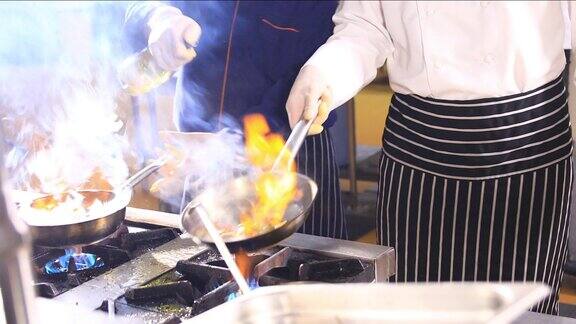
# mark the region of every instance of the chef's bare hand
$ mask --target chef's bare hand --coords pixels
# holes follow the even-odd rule
[[[174,71],[192,60],[196,57],[196,52],[193,47],[197,44],[201,35],[201,28],[198,23],[189,17],[183,15],[179,9],[169,6],[163,6],[154,10],[148,22],[148,26],[150,30],[148,41],[148,47],[153,57],[159,66],[165,70]]]
[[[290,92],[286,105],[288,115],[291,128],[299,121],[302,115],[306,120],[315,119],[308,134],[313,135],[321,133],[324,130],[322,124],[326,121],[329,115],[332,102],[332,91],[327,82],[320,72],[313,66],[308,65],[301,69]]]

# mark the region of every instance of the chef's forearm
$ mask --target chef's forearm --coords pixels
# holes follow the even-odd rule
[[[318,49],[305,65],[314,65],[321,71],[329,82],[334,95],[333,102],[333,107],[338,107],[350,99],[360,90],[374,79],[378,68],[384,64],[386,59],[393,51],[393,45],[385,25],[381,6],[379,1],[342,1],[339,6],[333,18],[335,25],[334,33],[324,45]]]

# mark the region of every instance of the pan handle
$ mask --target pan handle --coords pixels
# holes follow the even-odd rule
[[[314,119],[306,120],[303,118],[297,122],[297,123],[294,127],[291,134],[287,140],[285,146],[294,156],[298,152],[311,127],[313,123]]]
[[[162,226],[175,228],[182,229],[181,219],[181,215],[177,214],[168,213],[152,210],[129,207],[127,207],[126,212],[125,219],[129,221],[140,223]]]
[[[168,158],[166,157],[162,157],[151,162],[145,167],[136,173],[128,179],[127,179],[122,188],[132,188],[161,167],[165,164]]]
[[[314,121],[314,118],[307,120],[302,116],[298,122],[294,126],[284,146],[278,155],[273,165],[272,170],[278,170],[278,168],[283,167],[281,164],[285,155],[290,154],[289,159],[291,164],[293,160],[294,160],[308,133]],[[318,100],[316,104],[318,107],[321,103],[321,100]],[[289,168],[291,165],[286,166]]]

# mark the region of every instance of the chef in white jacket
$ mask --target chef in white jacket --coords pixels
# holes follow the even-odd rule
[[[549,298],[534,307],[535,311],[557,314],[559,284],[563,274],[562,266],[566,259],[569,210],[572,178],[572,144],[566,92],[561,75],[566,62],[563,49],[564,23],[560,2],[481,1],[447,2],[342,1],[333,19],[336,25],[333,36],[306,62],[293,86],[286,106],[292,126],[302,114],[310,118],[317,115],[315,128],[319,129],[329,110],[347,101],[374,78],[378,67],[386,64],[391,86],[394,92],[384,133],[380,172],[378,211],[378,238],[380,243],[394,247],[397,253],[396,282],[456,281],[529,281],[544,282],[552,287],[553,292]]]

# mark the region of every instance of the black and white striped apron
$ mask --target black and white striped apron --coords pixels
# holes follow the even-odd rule
[[[572,177],[572,143],[565,87],[560,78],[527,93],[500,98],[465,101],[436,100],[412,95],[395,94],[392,100],[383,137],[383,152],[380,164],[378,238],[380,243],[395,247],[397,254],[397,282],[444,281],[527,281],[544,282],[552,287],[553,293],[548,299],[534,307],[535,311],[557,314],[559,285],[563,275],[562,266],[566,259],[569,208]]]
[[[297,160],[298,172],[305,174],[314,180],[318,185],[319,192],[313,204],[309,215],[305,223],[299,231],[300,233],[343,239],[347,239],[347,229],[341,199],[341,195],[339,181],[339,170],[336,161],[329,129],[317,135],[307,137],[297,156]]]

